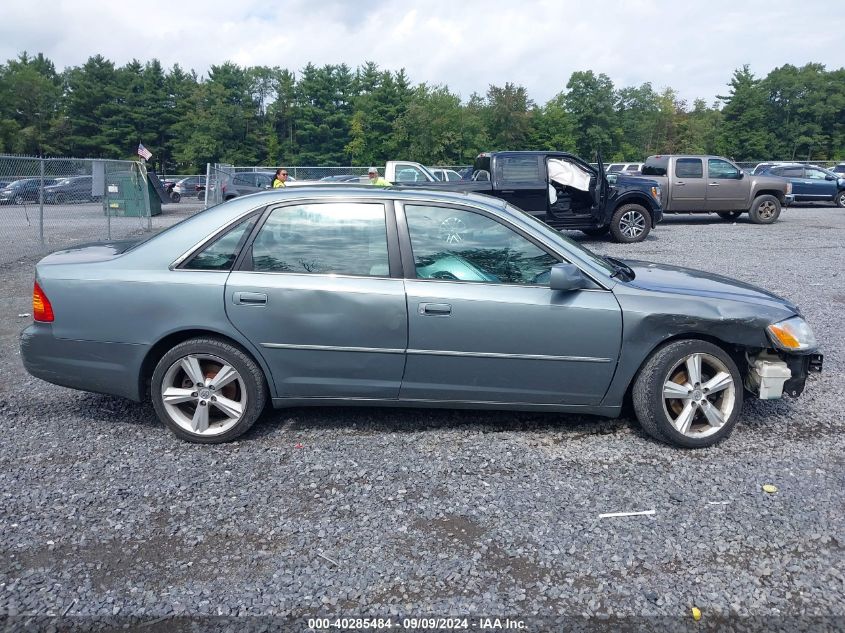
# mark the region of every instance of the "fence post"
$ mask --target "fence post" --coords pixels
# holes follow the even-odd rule
[[[208,198],[209,190],[211,183],[211,163],[207,163],[206,179],[205,183],[204,198],[204,204],[203,208],[208,208]]]
[[[44,172],[45,174],[44,163],[45,159],[43,157],[39,159],[40,169],[39,203],[39,229],[40,245],[43,251],[45,245],[44,236]]]
[[[142,175],[141,180],[146,213],[147,221],[147,230],[152,231],[151,214],[151,210],[148,183],[148,174],[145,163],[139,163],[139,173]]]

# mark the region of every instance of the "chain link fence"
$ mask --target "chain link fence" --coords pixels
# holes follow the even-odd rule
[[[83,242],[124,239],[167,226],[204,208],[204,200],[195,196],[190,204],[173,204],[164,189],[147,184],[156,182],[143,164],[136,161],[128,161],[62,158],[40,158],[0,155],[0,264],[69,247]]]
[[[276,170],[281,168],[289,172],[289,183],[351,183],[368,183],[368,166],[325,167],[315,166],[237,166],[229,164],[208,164],[206,177],[209,184],[205,201],[207,206],[218,204],[229,198],[256,192],[271,187]],[[468,166],[442,166],[438,165],[431,168],[459,171]],[[377,165],[380,175],[384,176],[384,166]]]
[[[65,158],[40,158],[0,155],[0,264],[92,241],[124,239],[167,227],[201,210],[230,198],[270,188],[277,166],[236,166],[228,164],[207,164],[206,174],[175,174],[153,179],[142,162],[129,161]],[[293,182],[366,182],[368,166],[331,167],[309,166],[283,166]],[[832,168],[836,161],[743,161],[736,164],[749,171],[761,162],[791,162]],[[462,170],[464,165],[436,165],[431,168]],[[377,164],[380,174],[384,175],[384,167]]]

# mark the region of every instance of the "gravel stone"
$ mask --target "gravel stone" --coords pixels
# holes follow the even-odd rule
[[[734,436],[717,446],[697,451],[677,450],[649,439],[630,416],[611,421],[587,416],[505,412],[351,408],[295,409],[269,412],[238,442],[216,446],[192,445],[178,440],[158,422],[150,405],[59,388],[28,376],[20,363],[17,334],[29,321],[16,316],[30,311],[34,258],[0,266],[0,416],[4,433],[0,448],[0,614],[99,616],[106,631],[110,622],[202,614],[268,616],[473,614],[499,616],[661,616],[687,617],[693,605],[709,618],[719,615],[802,617],[844,615],[845,401],[845,213],[838,208],[789,208],[773,226],[754,226],[743,217],[731,224],[710,216],[669,216],[643,244],[623,245],[574,233],[570,236],[601,253],[704,269],[758,284],[795,301],[813,327],[825,354],[825,372],[811,378],[802,398],[766,402],[748,399]],[[599,513],[650,510],[656,515],[598,520]],[[777,484],[777,495],[763,493],[762,483]]]

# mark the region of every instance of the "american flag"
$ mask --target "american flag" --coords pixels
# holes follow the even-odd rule
[[[143,159],[148,160],[152,157],[152,153],[148,150],[140,143],[137,150],[137,154],[143,158]]]

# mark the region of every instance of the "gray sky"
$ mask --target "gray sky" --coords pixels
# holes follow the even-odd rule
[[[717,3],[652,0],[574,2],[545,0],[497,1],[358,2],[285,0],[149,0],[139,3],[98,0],[5,0],[0,30],[0,59],[4,61],[23,51],[45,53],[59,69],[84,63],[88,57],[99,53],[121,66],[135,57],[143,62],[157,57],[167,68],[175,63],[204,75],[210,65],[230,61],[243,65],[277,65],[297,71],[307,64],[345,63],[353,67],[369,60],[394,71],[404,67],[412,82],[443,83],[466,99],[474,91],[484,94],[489,84],[502,85],[508,81],[525,86],[531,98],[541,104],[563,90],[572,71],[591,69],[609,75],[617,88],[651,81],[656,90],[671,86],[690,102],[699,96],[711,103],[717,94],[724,94],[733,70],[747,62],[758,77],[781,65],[819,62],[831,69],[845,65],[845,14],[834,1],[737,0]]]

